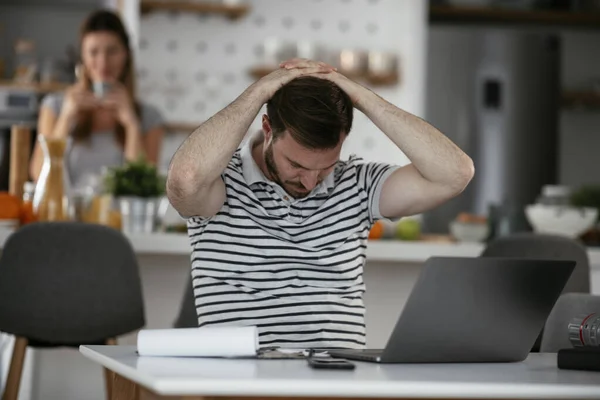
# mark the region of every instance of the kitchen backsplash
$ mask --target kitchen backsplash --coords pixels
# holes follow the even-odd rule
[[[265,41],[276,39],[284,41],[306,41],[322,46],[328,50],[359,49],[392,52],[398,59],[400,81],[397,85],[371,87],[389,101],[415,114],[423,116],[424,104],[426,28],[426,2],[414,0],[247,0],[251,10],[248,15],[237,21],[230,21],[223,17],[180,13],[157,13],[142,17],[140,24],[140,38],[137,67],[139,97],[158,107],[168,122],[200,123],[230,103],[254,80],[248,72],[263,61]],[[363,115],[356,111],[354,128],[344,150],[344,156],[354,152],[370,160],[405,164],[408,159]],[[186,135],[179,134],[166,137],[161,165],[165,170],[171,156]],[[251,128],[251,132],[260,129],[258,117]]]

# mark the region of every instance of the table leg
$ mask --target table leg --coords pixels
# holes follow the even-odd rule
[[[113,373],[112,389],[111,400],[140,400],[140,393],[139,386],[135,383],[127,379],[116,373]]]

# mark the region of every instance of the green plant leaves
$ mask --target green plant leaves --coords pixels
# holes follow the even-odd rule
[[[570,201],[571,201],[572,205],[579,207],[588,207],[595,208],[600,210],[600,185],[586,185],[581,187],[577,190],[572,193]]]
[[[128,162],[123,166],[110,168],[104,180],[105,188],[106,191],[116,197],[132,196],[148,198],[162,196],[165,192],[165,178],[159,175],[155,166],[147,162],[144,158],[138,159],[140,160]]]

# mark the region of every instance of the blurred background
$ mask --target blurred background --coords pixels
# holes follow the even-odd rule
[[[0,0],[0,192],[8,191],[12,124],[28,125],[35,139],[40,102],[48,94],[62,91],[75,80],[80,25],[90,12],[102,7],[119,11],[131,35],[137,80],[137,97],[160,110],[166,131],[157,167],[163,175],[175,150],[194,128],[235,99],[249,84],[273,70],[284,58],[303,57],[327,61],[392,103],[432,123],[474,159],[477,175],[464,193],[433,212],[375,226],[369,239],[395,238],[396,242],[370,244],[366,274],[372,289],[367,320],[370,347],[382,347],[419,268],[376,269],[389,262],[417,264],[437,251],[450,255],[479,254],[483,242],[516,232],[533,230],[582,239],[589,249],[600,244],[598,213],[600,206],[600,0],[449,0],[445,1],[397,0]],[[182,294],[189,281],[189,243],[185,235],[130,235],[140,260],[150,327],[170,327],[177,314]],[[100,372],[84,363],[76,351],[49,350],[49,355],[38,354],[33,368],[26,369],[20,398],[103,398]],[[409,162],[402,152],[359,111],[342,156],[354,153],[368,160],[404,165]],[[161,207],[156,231],[186,231],[182,220],[168,207]],[[0,340],[0,377],[9,357]],[[476,245],[436,246],[438,242],[467,242]],[[259,115],[248,133],[261,129]],[[436,243],[430,247],[411,244],[418,240]],[[600,264],[597,254],[591,264]],[[0,244],[11,232],[0,236]],[[399,245],[398,239],[413,242]]]
[[[10,125],[16,121],[27,122],[35,129],[38,103],[21,100],[9,105],[10,94],[24,89],[15,87],[15,80],[35,82],[25,97],[40,101],[45,93],[56,91],[74,79],[74,68],[78,60],[78,28],[89,12],[102,6],[120,11],[131,34],[136,57],[137,95],[161,110],[167,130],[158,168],[164,172],[174,151],[193,128],[229,103],[256,79],[272,70],[281,60],[295,56],[327,60],[401,108],[428,120],[464,149],[476,162],[477,176],[465,193],[451,202],[418,218],[422,234],[448,235],[452,221],[486,221],[488,236],[530,229],[532,217],[525,216],[526,206],[539,202],[570,202],[575,191],[582,206],[597,207],[600,176],[596,155],[600,146],[600,1],[500,0],[397,1],[389,0],[234,0],[212,1],[78,0],[1,0],[0,5],[0,163],[5,166],[0,175],[0,190],[7,190]],[[368,160],[405,164],[408,159],[359,112],[344,154],[356,153]],[[597,234],[588,234],[588,244],[597,243]],[[251,130],[260,129],[257,118]]]

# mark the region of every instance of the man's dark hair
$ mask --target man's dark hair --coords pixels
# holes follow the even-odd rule
[[[270,121],[274,139],[280,136],[287,129],[293,139],[303,146],[310,149],[330,149],[337,146],[343,133],[348,134],[351,129],[353,118],[353,105],[351,99],[339,86],[329,80],[307,76],[297,78],[280,88],[267,104],[267,114]]]

